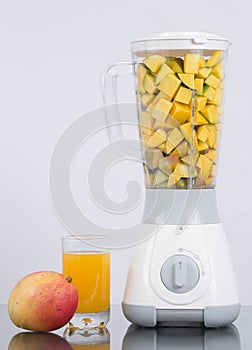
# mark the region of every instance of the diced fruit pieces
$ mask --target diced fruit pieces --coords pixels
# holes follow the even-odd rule
[[[164,93],[160,91],[154,98],[150,105],[147,107],[146,111],[151,112],[153,111],[154,107],[160,99],[165,98],[163,99],[170,100],[170,98]]]
[[[206,156],[215,164],[217,160],[218,155],[217,151],[213,149],[209,149],[207,153],[204,155]]]
[[[191,109],[188,105],[180,103],[175,101],[173,104],[173,106],[170,112],[170,115],[174,118],[181,124],[182,124],[186,121],[191,117]]]
[[[163,157],[159,162],[159,169],[163,171],[165,174],[170,175],[174,169],[177,164],[179,160],[179,157],[177,156],[170,156],[166,157]]]
[[[178,91],[174,99],[175,101],[186,104],[189,104],[191,100],[192,96],[192,90],[181,86]]]
[[[172,107],[173,103],[162,98],[161,98],[154,107],[152,113],[153,118],[162,122],[164,122],[166,118],[167,117],[169,112]]]
[[[215,105],[206,105],[206,106],[201,112],[206,119],[212,124],[219,123],[219,115]]]
[[[191,89],[194,89],[194,74],[190,73],[178,73],[178,76],[184,85],[185,85]]]
[[[152,170],[158,167],[159,166],[159,162],[163,157],[163,155],[161,151],[157,149],[153,148],[154,149],[148,149],[145,151],[145,155],[146,165]]]
[[[202,172],[203,177],[206,178],[209,176],[210,170],[212,166],[213,163],[212,162],[209,158],[202,154],[200,154],[198,159],[196,165]]]
[[[220,63],[216,64],[212,69],[212,72],[211,73],[221,80],[225,79],[224,78],[224,67],[222,63]]]
[[[206,79],[210,74],[212,70],[212,68],[208,67],[202,67],[204,68],[200,68],[197,74],[198,79],[199,78]]]
[[[168,135],[166,143],[166,153],[168,154],[182,141],[184,137],[183,135],[178,128],[176,128],[172,130]]]
[[[178,144],[176,148],[176,149],[178,156],[182,158],[183,157],[187,154],[187,150],[188,148],[186,140],[184,140]]]
[[[173,74],[168,74],[161,82],[158,86],[159,90],[160,90],[169,96],[169,98],[173,98],[177,91],[181,83],[180,79],[179,79]]]
[[[203,96],[195,96],[195,104],[196,110],[200,112],[202,110],[205,108],[207,101],[207,97]]]
[[[167,187],[169,187],[169,188],[174,186],[181,178],[181,177],[182,176],[178,175],[172,173],[169,177],[169,178],[168,182]]]
[[[143,111],[141,115],[141,124],[142,128],[152,129],[153,125],[153,119],[150,113],[149,113],[145,111]],[[145,132],[145,134],[149,134],[147,133]]]
[[[214,96],[213,99],[208,100],[210,101],[208,102],[216,105],[216,106],[220,106],[222,102],[223,90],[219,88],[217,88]]]
[[[176,73],[183,73],[183,60],[180,58],[168,57],[167,60],[167,65]]]
[[[190,153],[192,154],[186,155],[186,156],[182,158],[182,161],[188,165],[189,165],[193,167],[195,167],[199,154],[197,153]]]
[[[194,125],[203,125],[208,124],[208,122],[203,116],[200,112],[196,112],[193,120]]]
[[[218,50],[217,50],[213,52],[212,56],[208,59],[206,63],[206,67],[212,67],[216,65],[223,59],[223,55],[222,51]]]
[[[166,138],[166,134],[165,130],[161,129],[158,129],[149,139],[147,143],[149,144],[147,145],[154,147],[158,146],[164,142],[165,142]]]
[[[194,168],[180,162],[176,166],[173,173],[176,175],[179,175],[184,178],[189,178],[190,176],[195,177],[197,176],[197,171],[195,167]]]
[[[153,180],[153,186],[156,186],[163,183],[164,181],[165,183],[168,179],[168,177],[165,173],[158,169],[153,175],[154,175]]]
[[[146,91],[150,94],[154,94],[157,90],[157,86],[156,88],[154,77],[150,74],[146,74],[144,80],[143,84],[145,91]]]
[[[214,98],[216,91],[215,89],[208,85],[204,85],[203,90],[203,96],[207,97],[210,101],[211,100]]]
[[[215,75],[212,74],[211,73],[205,81],[205,85],[206,84],[214,88],[215,89],[219,86],[220,82],[220,78],[219,80]]]
[[[141,103],[144,105],[148,105],[154,100],[155,96],[155,95],[147,93],[144,93],[141,97]]]
[[[191,122],[187,122],[180,126],[180,129],[183,135],[188,142],[189,143],[191,143],[192,135],[192,126]]]
[[[167,74],[171,74],[175,72],[165,63],[161,66],[161,67],[156,76],[155,84],[157,85],[165,78]]]
[[[207,142],[210,148],[214,148],[215,142],[216,142],[217,134],[215,125],[208,125],[207,127],[209,131],[209,136],[208,134]]]
[[[208,144],[205,142],[203,142],[199,140],[198,142],[197,149],[199,153],[204,152],[207,150],[208,150]]]
[[[197,137],[199,141],[206,142],[208,137],[210,133],[210,132],[207,126],[206,125],[202,125],[201,127],[200,125],[197,131]]]
[[[187,73],[197,74],[199,70],[200,55],[197,53],[187,53],[189,54],[185,54],[184,63],[184,72]]]
[[[137,71],[138,88],[137,88],[140,93],[145,93],[145,89],[143,84],[144,82],[145,76],[147,72],[146,66],[145,68],[144,65],[140,63],[138,66]]]
[[[194,82],[196,93],[198,95],[202,95],[203,91],[204,81],[204,79],[196,78]]]
[[[156,74],[159,70],[162,64],[166,61],[165,57],[158,55],[153,55],[148,57],[144,60],[144,64],[151,70],[151,72]]]

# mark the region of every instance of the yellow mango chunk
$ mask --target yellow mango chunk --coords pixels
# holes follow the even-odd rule
[[[212,72],[211,73],[215,76],[221,80],[225,79],[224,78],[225,73],[224,71],[224,67],[222,63],[220,63],[216,64],[212,69]]]
[[[167,60],[167,65],[176,73],[183,73],[183,60],[180,58],[168,57]]]
[[[203,91],[204,81],[204,79],[196,78],[194,82],[196,93],[198,95],[202,95]]]
[[[206,106],[201,112],[204,117],[212,124],[219,123],[220,119],[219,120],[219,115],[215,105],[206,105]]]
[[[176,148],[177,154],[180,157],[185,157],[187,153],[188,149],[188,146],[186,140],[184,140],[178,144]]]
[[[204,85],[203,89],[203,93],[202,94],[210,100],[212,100],[214,98],[216,91],[214,88],[208,85]]]
[[[204,155],[206,156],[215,164],[216,164],[218,155],[218,152],[217,151],[213,149],[209,149],[207,153]]]
[[[144,63],[151,71],[151,72],[156,74],[159,70],[161,66],[166,60],[166,58],[162,56],[158,55],[153,55],[144,59]]]
[[[202,125],[201,127],[200,125],[197,131],[197,136],[198,140],[204,142],[204,144],[207,140],[210,133],[210,132],[207,126],[206,125]]]
[[[202,172],[202,176],[204,179],[208,177],[213,163],[212,162],[209,158],[202,154],[200,154],[196,164],[197,168],[199,168]]]
[[[217,88],[214,96],[213,99],[209,100],[209,103],[215,104],[216,106],[220,106],[222,102],[223,92],[223,90],[219,88]]]
[[[194,152],[196,153],[192,153],[188,155],[186,155],[186,156],[182,158],[182,161],[188,165],[193,166],[191,167],[195,167],[196,163],[197,163],[198,157],[199,156],[198,152]]]
[[[194,89],[194,74],[190,73],[178,73],[178,76],[184,85],[185,85],[191,89]]]
[[[194,125],[198,126],[199,125],[203,125],[208,124],[208,122],[203,116],[200,112],[196,111],[193,121]]]
[[[215,125],[208,125],[207,127],[209,131],[209,136],[208,134],[207,142],[210,148],[214,148],[215,142],[216,142],[217,134]]]
[[[207,101],[207,97],[203,96],[195,96],[195,109],[200,112],[202,110],[205,108]]]
[[[174,100],[181,103],[188,104],[190,103],[192,96],[192,90],[181,86],[175,96]]]
[[[141,143],[143,144],[144,148],[146,148],[150,147],[148,144],[148,143],[150,136],[147,135],[143,133],[141,135]]]
[[[146,164],[148,167],[148,168],[152,170],[158,167],[159,166],[159,162],[163,157],[163,155],[161,151],[157,149],[153,148],[154,149],[147,149],[145,152],[145,156]]]
[[[162,98],[161,98],[154,107],[152,113],[153,118],[162,122],[164,122],[168,115],[168,114],[172,107],[173,103]]]
[[[145,91],[146,91],[150,94],[154,94],[157,90],[157,86],[156,88],[154,77],[150,74],[146,74],[144,80],[143,84]]]
[[[205,67],[206,61],[204,58],[204,57],[201,56],[199,62],[199,68],[201,68]]]
[[[187,53],[189,54],[185,54],[184,63],[184,72],[187,73],[197,74],[199,70],[199,66],[200,58],[201,56],[197,53]]]
[[[166,153],[168,154],[182,141],[184,137],[183,135],[177,127],[170,132],[169,131],[168,136],[166,142]]]
[[[145,66],[140,63],[137,68],[137,78],[138,84],[137,89],[141,94],[144,93],[145,93],[144,83],[145,75],[147,74],[147,70]]]
[[[158,101],[163,98],[163,99],[170,100],[169,96],[164,93],[160,91],[154,98],[150,105],[146,108],[146,111],[150,112],[151,114],[153,110]]]
[[[215,50],[212,55],[207,61],[206,63],[206,67],[212,67],[219,63],[223,58],[223,54],[222,51],[218,50]]]
[[[181,176],[180,175],[172,174],[169,176],[169,178],[167,186],[169,188],[174,186],[181,178]]]
[[[192,124],[191,122],[187,122],[180,126],[180,129],[183,135],[190,145],[191,142],[192,136]]]
[[[207,150],[208,150],[208,144],[206,142],[198,141],[197,149],[199,153],[204,152]]]
[[[192,111],[190,107],[188,105],[180,103],[175,101],[173,104],[173,106],[170,112],[170,115],[174,118],[181,124],[182,124],[191,117]]]
[[[216,177],[217,168],[216,165],[213,164],[211,169],[210,172],[209,176],[212,177]]]
[[[210,74],[212,70],[212,68],[208,67],[202,67],[204,68],[200,68],[196,76],[198,77],[196,78],[199,78],[206,79]]]
[[[149,146],[156,147],[163,143],[166,139],[166,134],[165,130],[161,129],[159,129],[149,138],[148,143]]]
[[[173,74],[171,73],[175,74],[173,70],[165,63],[161,66],[161,67],[156,76],[155,83],[157,85],[165,78],[167,74]]]
[[[168,176],[158,169],[153,175],[154,175],[153,180],[153,186],[157,186],[162,183],[167,181],[168,180]]]
[[[143,93],[145,94],[141,95],[141,103],[146,106],[147,105],[148,105],[154,100],[155,96],[155,95],[147,93]]]
[[[157,147],[160,151],[165,152],[166,148],[166,142],[164,142],[158,146]]]
[[[178,128],[180,125],[179,121],[172,116],[170,114],[166,120],[166,123],[170,129]]]
[[[153,119],[150,113],[143,111],[141,115],[141,132],[142,132],[147,135],[151,135],[150,136],[154,134],[153,123]]]
[[[208,78],[205,80],[205,84],[206,84],[214,88],[215,89],[219,86],[220,82],[220,78],[219,80],[215,75],[211,74],[210,74]]]
[[[173,98],[177,91],[181,83],[180,79],[179,79],[173,74],[168,74],[160,83],[158,86],[159,90],[163,92],[169,96],[169,98]]]
[[[195,177],[196,177],[198,173],[195,167],[193,168],[187,165],[182,163],[183,162],[179,162],[176,166],[173,173],[175,175],[179,175],[184,178]]]
[[[174,169],[177,164],[179,160],[179,157],[177,156],[170,156],[166,157],[163,157],[159,162],[159,169],[163,171],[165,174],[170,175]]]

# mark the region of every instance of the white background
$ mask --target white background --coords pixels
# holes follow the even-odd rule
[[[252,126],[251,87],[252,73],[251,8],[249,0],[231,1],[211,0],[149,1],[137,0],[120,1],[34,0],[1,0],[0,5],[0,111],[1,118],[0,137],[1,178],[0,185],[0,230],[1,234],[0,249],[0,303],[6,303],[11,289],[18,279],[30,272],[43,269],[61,270],[60,240],[66,231],[55,216],[51,203],[48,188],[48,173],[51,154],[56,143],[65,128],[75,119],[87,112],[102,105],[100,77],[104,69],[110,62],[130,60],[129,41],[154,32],[185,30],[213,32],[230,39],[233,43],[229,55],[228,82],[222,150],[218,176],[218,200],[220,212],[230,244],[237,274],[242,303],[252,303],[251,245],[252,225],[251,183],[252,165]],[[112,252],[112,303],[121,302],[130,254],[130,249]],[[112,199],[121,201],[125,198],[125,184],[130,176],[137,179],[143,189],[143,178],[140,167],[128,162],[121,170],[121,176],[110,175],[105,185]],[[101,148],[106,137],[101,135],[90,143],[89,155]],[[87,212],[96,220],[100,217],[96,207],[91,214],[88,196],[82,188]],[[140,220],[141,204],[132,215],[132,222]],[[108,217],[107,226],[119,218]]]

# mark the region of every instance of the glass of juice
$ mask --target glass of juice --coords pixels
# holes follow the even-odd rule
[[[78,304],[76,312],[73,318],[68,324],[69,332],[73,333],[77,331],[90,331],[94,332],[99,331],[104,328],[109,320],[110,306],[110,254],[107,248],[108,244],[108,237],[104,235],[70,235],[62,238],[62,266],[63,274],[72,278],[72,282],[78,292]]]

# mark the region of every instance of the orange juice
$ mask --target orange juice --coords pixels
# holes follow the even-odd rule
[[[77,289],[79,298],[76,313],[93,313],[105,311],[109,309],[110,301],[110,254],[106,252],[84,251],[86,252],[64,252],[62,257],[63,273],[64,275],[72,277],[72,282]]]

